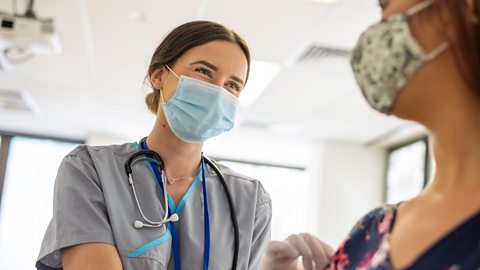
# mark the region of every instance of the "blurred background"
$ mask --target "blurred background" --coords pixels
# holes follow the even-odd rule
[[[273,201],[272,239],[282,239],[292,233],[308,231],[334,246],[338,245],[361,216],[381,203],[396,203],[415,195],[427,185],[434,165],[430,157],[426,132],[416,124],[377,114],[367,105],[355,83],[349,67],[349,54],[362,30],[381,17],[376,0],[186,0],[171,1],[151,0],[35,0],[0,0],[0,15],[2,22],[0,43],[0,269],[32,269],[47,225],[51,217],[54,179],[61,159],[78,144],[104,145],[137,141],[149,134],[155,118],[147,109],[143,99],[149,90],[144,81],[150,58],[156,47],[169,30],[185,22],[200,19],[213,20],[235,30],[247,40],[253,57],[250,79],[241,97],[241,110],[234,131],[208,141],[205,145],[206,154],[235,169],[259,179],[269,192]],[[26,12],[37,17],[23,23],[25,29],[21,29],[21,18]]]

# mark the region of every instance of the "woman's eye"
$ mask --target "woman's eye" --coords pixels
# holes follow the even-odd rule
[[[209,77],[212,78],[212,72],[210,70],[203,68],[196,68],[195,71],[196,72]]]
[[[241,89],[239,85],[233,82],[229,82],[225,85],[228,87],[236,91],[240,91]]]

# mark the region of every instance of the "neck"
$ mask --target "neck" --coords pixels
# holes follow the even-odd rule
[[[473,91],[467,90],[474,95],[466,97],[462,100],[451,100],[450,98],[445,106],[441,106],[441,111],[435,112],[434,115],[435,121],[431,121],[429,128],[431,135],[432,147],[436,163],[436,170],[433,183],[427,190],[445,193],[460,191],[469,193],[473,192],[478,194],[480,190],[480,106],[477,98],[473,93]]]
[[[194,179],[200,165],[201,159],[201,153],[203,144],[199,143],[187,143],[180,140],[171,130],[164,116],[161,107],[160,109],[154,127],[147,139],[148,148],[158,153],[162,157],[167,175],[168,177],[173,178],[185,177],[185,179],[191,182]]]

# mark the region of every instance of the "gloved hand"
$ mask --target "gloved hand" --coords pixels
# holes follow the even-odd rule
[[[305,233],[291,235],[282,241],[271,241],[267,247],[261,263],[261,270],[314,270],[325,269],[334,253],[334,249],[311,234]],[[302,262],[298,261],[301,256],[302,258]]]

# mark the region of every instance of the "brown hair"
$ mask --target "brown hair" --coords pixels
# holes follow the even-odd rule
[[[439,0],[436,2],[440,3],[439,7],[448,14],[448,22],[452,24],[456,32],[456,36],[449,41],[454,50],[457,62],[461,68],[462,73],[469,84],[480,96],[480,22],[473,22],[474,18],[466,16],[468,7],[466,1],[452,0]],[[474,4],[474,16],[478,19],[480,19],[480,0],[473,0]]]
[[[211,21],[192,21],[179,26],[170,32],[156,49],[151,59],[147,74],[146,79],[156,70],[166,65],[173,66],[178,58],[180,57],[190,49],[194,47],[202,45],[212,41],[219,40],[229,41],[238,45],[244,53],[247,59],[248,67],[246,80],[248,80],[248,76],[250,68],[250,53],[246,42],[238,34],[222,25]],[[160,98],[160,89],[155,89],[152,85],[153,91],[147,95],[145,99],[148,108],[152,113],[157,114]]]

